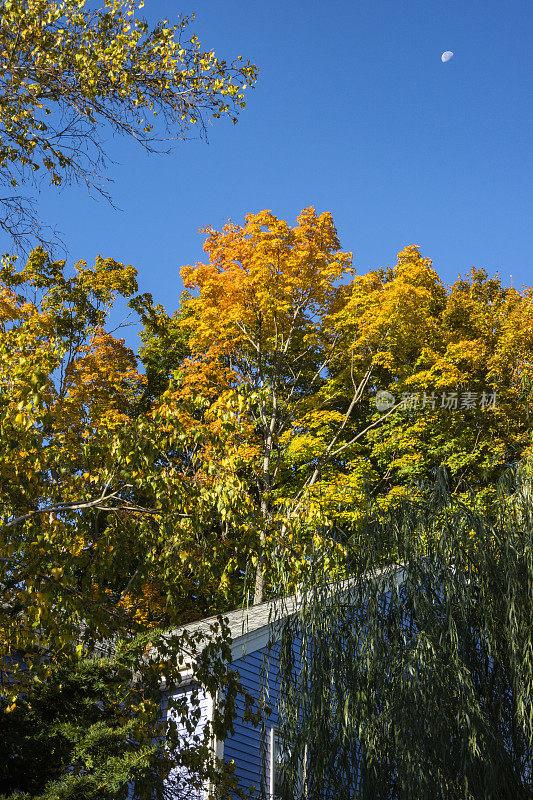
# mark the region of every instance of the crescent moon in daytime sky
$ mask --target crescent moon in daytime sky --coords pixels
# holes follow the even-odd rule
[[[441,58],[442,62],[445,63],[449,61],[453,56],[454,55],[452,51],[446,51],[442,53]]]

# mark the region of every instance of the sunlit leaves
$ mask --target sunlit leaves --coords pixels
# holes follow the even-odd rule
[[[376,471],[375,488],[383,498],[414,480],[430,479],[433,469],[445,464],[452,484],[461,492],[468,485],[489,496],[502,469],[529,451],[532,433],[528,419],[529,384],[533,361],[532,317],[533,309],[531,291],[504,287],[498,277],[490,278],[484,270],[476,269],[447,288],[442,284],[430,260],[422,256],[418,248],[412,246],[399,253],[397,265],[387,270],[377,270],[355,278],[348,290],[346,303],[338,312],[337,321],[353,338],[351,354],[356,363],[370,363],[374,366],[365,418],[369,420],[378,415],[374,402],[377,391],[386,390],[398,401],[407,398],[406,403],[368,434],[360,449],[361,459],[369,460]],[[350,359],[341,355],[337,366],[348,391]],[[494,394],[496,403],[482,405],[483,394]],[[446,406],[446,397],[455,395],[458,401]]]
[[[342,251],[331,215],[308,208],[301,212],[294,228],[268,211],[248,215],[243,226],[230,223],[220,231],[210,229],[204,246],[210,261],[181,269],[186,288],[198,294],[187,298],[187,315],[181,324],[187,329],[190,354],[181,367],[182,398],[202,396],[212,410],[234,394],[241,399],[237,418],[257,457],[251,465],[251,495],[256,497],[265,529],[261,531],[261,549],[258,564],[265,559],[265,545],[276,546],[276,538],[270,529],[276,530],[273,500],[295,501],[306,480],[313,480],[317,459],[322,457],[334,431],[342,425],[343,415],[321,402],[320,389],[324,389],[332,354],[340,339],[332,322],[341,294],[340,282],[352,273],[351,253]],[[262,597],[261,566],[257,569],[256,600]]]
[[[79,633],[82,622],[87,636],[99,638],[114,630],[129,630],[203,616],[218,607],[237,603],[248,550],[256,536],[249,504],[244,500],[239,472],[251,457],[249,443],[238,428],[232,398],[213,411],[204,425],[195,418],[195,405],[182,405],[175,385],[150,404],[145,401],[146,378],[138,370],[135,356],[123,341],[108,333],[108,314],[118,296],[129,299],[136,290],[135,268],[98,257],[93,268],[80,261],[72,272],[37,249],[22,269],[9,259],[1,272],[2,300],[0,327],[0,439],[3,448],[0,463],[0,581],[4,598],[0,616],[2,652],[33,647],[36,628],[58,660]],[[234,572],[238,580],[227,581]]]
[[[256,84],[257,68],[239,57],[230,63],[217,58],[212,50],[204,50],[197,37],[188,30],[193,18],[179,17],[175,25],[164,19],[152,28],[139,14],[144,4],[131,0],[106,0],[100,8],[81,0],[3,0],[0,6],[0,181],[14,188],[45,173],[53,186],[70,181],[81,182],[107,196],[106,180],[101,171],[106,161],[105,127],[109,125],[115,133],[132,137],[149,151],[158,150],[162,139],[185,139],[195,127],[205,132],[205,122],[210,118],[229,117],[234,123],[244,105],[245,88]],[[4,198],[5,215],[0,224],[9,234],[25,242],[24,223],[30,221],[29,231],[37,224],[31,206],[18,198]]]
[[[342,582],[333,585],[327,557],[317,557],[302,576],[297,613],[286,618],[281,651],[280,732],[291,745],[288,800],[298,779],[298,760],[307,764],[307,797],[340,797],[405,798],[453,800],[527,798],[531,795],[533,663],[533,622],[531,596],[533,583],[531,465],[528,461],[521,468],[506,475],[491,514],[486,514],[472,496],[468,504],[449,493],[442,475],[439,483],[416,499],[405,499],[386,513],[375,504],[365,519],[365,534],[350,541],[349,566]],[[294,642],[300,654],[300,670],[294,670]],[[394,558],[383,559],[383,552],[394,553]]]

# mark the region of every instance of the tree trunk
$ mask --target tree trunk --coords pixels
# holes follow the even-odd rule
[[[254,599],[253,604],[256,605],[263,602],[264,594],[264,578],[263,569],[265,561],[264,554],[264,550],[266,539],[264,528],[260,533],[260,541],[261,549],[256,570],[255,582]],[[261,513],[264,521],[267,521],[269,510],[265,494],[264,492],[261,501]]]
[[[264,587],[264,583],[263,568],[264,560],[261,556],[257,565],[256,569],[255,584],[253,605],[258,605],[263,601]]]

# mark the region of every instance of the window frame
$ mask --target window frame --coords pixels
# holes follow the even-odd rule
[[[277,728],[274,726],[270,728],[269,735],[268,760],[268,794],[269,800],[280,800],[275,794],[276,772],[276,763],[275,758],[276,750],[276,746],[279,736]],[[307,797],[306,786],[307,758],[307,745],[305,745],[304,756],[299,765],[298,797],[303,798]]]

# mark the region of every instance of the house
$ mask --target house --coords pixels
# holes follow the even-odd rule
[[[256,700],[266,691],[268,695],[268,705],[273,710],[266,723],[266,745],[263,731],[238,715],[233,724],[234,732],[223,741],[213,741],[213,751],[219,758],[235,763],[235,774],[239,780],[239,785],[246,790],[255,787],[251,797],[259,798],[263,789],[267,797],[275,799],[283,765],[283,753],[276,735],[278,720],[277,704],[279,683],[278,679],[276,647],[272,647],[272,635],[286,616],[295,613],[296,598],[290,598],[282,604],[278,601],[268,601],[258,605],[233,611],[223,615],[229,627],[231,638],[232,668],[238,672],[241,686]],[[216,699],[201,690],[200,700],[201,717],[195,733],[199,734],[207,722],[212,720]],[[209,636],[212,624],[218,620],[216,616],[183,627],[180,631],[198,632]],[[194,676],[191,670],[181,686],[167,689],[170,694],[181,697],[192,691]],[[175,791],[168,792],[178,800],[186,794],[186,776],[182,776],[174,783]],[[198,799],[208,796],[208,786],[197,794]]]
[[[279,795],[277,790],[282,779],[286,753],[277,734],[279,723],[279,682],[278,645],[283,625],[302,611],[302,596],[296,595],[282,600],[274,600],[244,609],[236,610],[223,615],[229,627],[231,638],[232,668],[238,672],[241,685],[256,700],[265,696],[272,712],[265,722],[266,731],[238,717],[234,722],[234,733],[227,736],[224,741],[213,741],[212,746],[215,754],[226,761],[233,761],[240,786],[245,789],[255,787],[252,798],[266,797],[275,800]],[[376,570],[373,577],[379,579],[384,578],[388,587],[403,580],[403,570],[398,564],[391,568]],[[204,725],[212,719],[216,699],[203,693],[201,700],[202,715],[196,732],[200,733]],[[209,636],[211,628],[218,618],[212,617],[182,627],[181,631],[199,632]],[[341,581],[323,588],[322,602],[328,603],[328,597],[348,589],[352,581]],[[192,670],[184,684],[169,691],[180,697],[186,696],[194,682]],[[298,671],[301,636],[293,639],[295,666]],[[180,791],[169,792],[177,800],[181,800]],[[197,798],[208,796],[208,786]],[[186,776],[181,777],[181,789],[185,788]],[[302,780],[304,768],[302,764]]]

